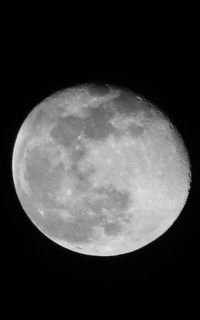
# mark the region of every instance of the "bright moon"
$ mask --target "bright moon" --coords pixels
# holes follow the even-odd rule
[[[12,167],[14,183],[18,197],[24,210],[35,226],[51,240],[68,249],[87,255],[106,256],[118,255],[134,251],[148,244],[158,238],[170,227],[180,214],[186,202],[190,188],[191,176],[189,158],[181,136],[166,115],[148,101],[136,95],[128,89],[107,85],[86,84],[67,89],[56,93],[46,99],[33,109],[22,125],[17,136],[13,152]]]

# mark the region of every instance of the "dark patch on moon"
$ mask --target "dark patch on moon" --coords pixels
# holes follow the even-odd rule
[[[89,238],[91,234],[91,225],[90,227],[88,221],[84,221],[84,220],[80,218],[75,221],[77,222],[65,222],[63,225],[61,233],[62,233],[62,238],[67,241],[71,243],[86,243],[90,242]]]
[[[26,170],[24,176],[34,194],[38,194],[45,193],[50,189],[51,181],[48,170],[49,170],[48,160],[47,156],[45,157],[43,153],[42,155],[41,148],[42,147],[34,147],[30,152],[30,156],[26,161]]]
[[[52,168],[48,153],[43,146],[35,146],[30,152],[28,157],[25,162],[26,170],[25,168],[24,178],[27,182],[33,195],[36,202],[40,201],[45,204],[45,207],[51,207],[54,203],[55,191],[60,184],[60,180],[63,175],[64,171],[64,165],[61,161],[57,166],[53,167]]]
[[[113,104],[113,107],[117,113],[118,112],[121,115],[129,117],[139,115],[137,114],[142,113],[145,118],[151,119],[155,117],[155,108],[151,105],[150,105],[145,101],[141,101],[137,99],[134,95],[128,92],[124,91],[120,94],[120,95],[112,100]],[[142,128],[140,127],[136,128],[136,124],[135,127],[133,125],[132,129],[130,128],[133,134],[133,135],[139,133],[139,130],[142,134]]]
[[[85,170],[80,170],[79,166],[80,162],[84,157],[86,153],[85,149],[83,149],[82,152],[79,149],[80,153],[76,154],[72,153],[71,158],[72,164],[69,174],[74,178],[74,182],[76,189],[76,191],[81,192],[86,192],[90,187],[90,176],[95,172],[95,168],[92,166],[91,166]]]
[[[87,152],[85,145],[82,143],[77,141],[71,148],[70,150],[71,154],[70,155],[70,159],[72,162],[72,163],[76,164],[82,160],[86,154]]]
[[[138,124],[133,123],[131,124],[130,124],[128,128],[128,132],[134,137],[132,138],[136,138],[142,135],[144,131],[144,128],[141,126],[136,125]]]
[[[109,222],[105,223],[104,227],[104,231],[106,235],[111,236],[115,236],[119,234],[120,234],[121,230],[122,232],[122,228],[119,223],[120,222],[110,222],[108,223]]]
[[[86,138],[89,138],[93,140],[103,140],[107,138],[109,134],[114,133],[115,129],[109,121],[113,118],[114,114],[114,111],[110,110],[108,110],[102,103],[101,105],[95,108],[89,107],[88,110],[88,115],[84,120],[84,133]]]
[[[48,113],[45,109],[44,107],[40,106],[36,107],[33,111],[33,115],[34,116],[31,124],[31,128],[30,130],[31,132],[35,131],[38,128],[40,128],[42,124],[46,122],[48,119]],[[32,113],[30,113],[30,116],[32,115]],[[30,117],[30,121],[31,121],[31,117]],[[27,119],[28,121],[28,118]]]
[[[141,103],[140,105],[135,97],[134,99],[134,96],[127,92],[122,92],[120,95],[112,100],[114,107],[117,112],[121,114],[130,115],[134,113],[135,114],[141,111],[142,111]]]
[[[102,199],[98,199],[94,201],[88,202],[87,206],[89,210],[92,210],[95,214],[100,215],[102,214],[102,210],[104,206],[105,208],[105,202],[103,198]]]
[[[78,137],[81,133],[83,128],[82,121],[80,118],[71,115],[64,118],[60,118],[53,129],[52,129],[50,134],[57,144],[63,145],[65,147],[69,147]]]
[[[123,210],[127,209],[129,206],[130,196],[129,192],[121,192],[114,188],[115,187],[110,188],[106,188],[102,187],[97,189],[97,193],[103,195],[104,197],[104,204],[106,209],[109,210],[116,210],[121,212]]]
[[[89,208],[98,214],[102,214],[102,210],[103,208],[107,210],[109,212],[120,212],[125,210],[129,208],[130,202],[130,194],[127,192],[120,192],[114,188],[110,189],[101,187],[102,188],[95,189],[95,191],[99,196],[100,194],[100,198],[94,201],[89,204]]]
[[[87,191],[90,187],[90,179],[89,181],[90,172],[88,171],[83,173],[77,170],[76,171],[74,170],[75,181],[76,191],[83,193]]]
[[[103,97],[109,94],[110,93],[110,89],[109,85],[105,84],[100,84],[96,83],[94,84],[89,84],[88,87],[88,92],[91,96],[98,97]]]

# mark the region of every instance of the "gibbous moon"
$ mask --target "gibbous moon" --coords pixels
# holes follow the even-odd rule
[[[123,254],[134,251],[150,243],[162,235],[174,222],[181,212],[186,202],[190,188],[191,176],[189,158],[186,148],[179,133],[167,116],[150,102],[127,89],[109,85],[98,85],[92,83],[70,88],[56,93],[44,100],[33,109],[23,123],[16,138],[13,154],[12,167],[15,188],[20,202],[27,215],[36,227],[51,240],[66,248],[83,254],[101,256],[111,256]]]

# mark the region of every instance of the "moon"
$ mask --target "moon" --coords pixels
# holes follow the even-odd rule
[[[87,255],[100,256],[110,256],[119,255],[135,251],[147,245],[162,235],[174,222],[181,212],[186,202],[189,192],[191,180],[190,163],[188,153],[180,134],[167,115],[149,101],[126,88],[117,87],[113,85],[89,83],[69,88],[55,93],[36,106],[25,119],[17,135],[13,151],[12,168],[14,184],[18,198],[26,214],[37,228],[52,241],[69,250]]]

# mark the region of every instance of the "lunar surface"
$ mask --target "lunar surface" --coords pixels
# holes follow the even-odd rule
[[[189,158],[181,136],[166,115],[148,101],[138,96],[126,88],[121,88],[110,85],[97,85],[91,83],[57,92],[43,101],[33,109],[25,120],[20,129],[15,142],[12,161],[12,167],[14,183],[18,197],[25,212],[36,227],[51,240],[68,249],[84,254],[102,256],[118,255],[131,252],[145,246],[159,237],[170,227],[180,214],[186,202],[190,188],[191,176]]]

